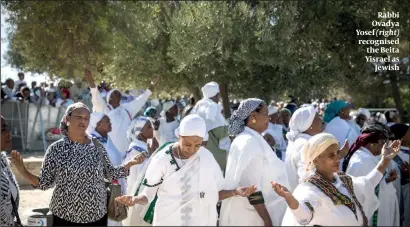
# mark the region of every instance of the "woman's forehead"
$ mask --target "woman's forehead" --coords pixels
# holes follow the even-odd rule
[[[78,108],[72,111],[72,115],[81,116],[89,116],[90,114],[89,110],[88,110],[85,108]]]

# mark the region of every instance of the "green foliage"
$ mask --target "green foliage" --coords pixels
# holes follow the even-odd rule
[[[9,32],[10,50],[7,60],[14,66],[21,67],[26,71],[46,72],[63,78],[81,77],[83,64],[88,63],[99,78],[115,82],[119,88],[145,87],[153,74],[159,74],[161,79],[157,94],[166,95],[188,92],[196,93],[203,84],[212,80],[229,85],[230,97],[262,97],[266,99],[277,99],[292,94],[304,101],[314,98],[329,98],[336,92],[345,92],[364,105],[379,105],[390,92],[387,86],[381,85],[384,78],[376,77],[371,66],[365,62],[365,46],[358,44],[356,29],[370,29],[372,20],[377,20],[377,12],[387,10],[400,12],[400,31],[403,37],[410,37],[408,1],[346,1],[197,1],[193,2],[179,1],[101,1],[97,2],[79,1],[57,1],[51,2],[13,1],[1,2],[10,15],[9,22],[12,28]],[[409,56],[408,43],[402,37],[400,57]],[[373,100],[367,100],[370,95]]]

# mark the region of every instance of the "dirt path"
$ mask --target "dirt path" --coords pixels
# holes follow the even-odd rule
[[[36,189],[32,189],[34,188],[28,186],[24,187],[20,187],[20,198],[19,211],[20,217],[23,223],[23,224],[27,224],[27,219],[32,209],[41,208],[45,208],[49,206],[49,202],[50,202],[53,191],[54,188],[44,191]]]

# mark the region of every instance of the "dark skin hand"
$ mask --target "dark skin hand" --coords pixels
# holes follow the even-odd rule
[[[389,172],[389,177],[386,178],[386,183],[388,183],[392,182],[396,180],[398,176],[398,174],[396,170],[393,170]]]

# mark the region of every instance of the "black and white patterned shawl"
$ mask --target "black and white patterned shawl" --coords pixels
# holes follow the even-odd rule
[[[15,216],[13,212],[13,207],[11,202],[12,196],[10,185],[10,181],[16,187],[17,191],[17,198],[14,198],[18,208],[19,202],[19,189],[18,184],[14,175],[12,172],[9,162],[5,153],[0,151],[0,226],[14,226],[14,220]]]

